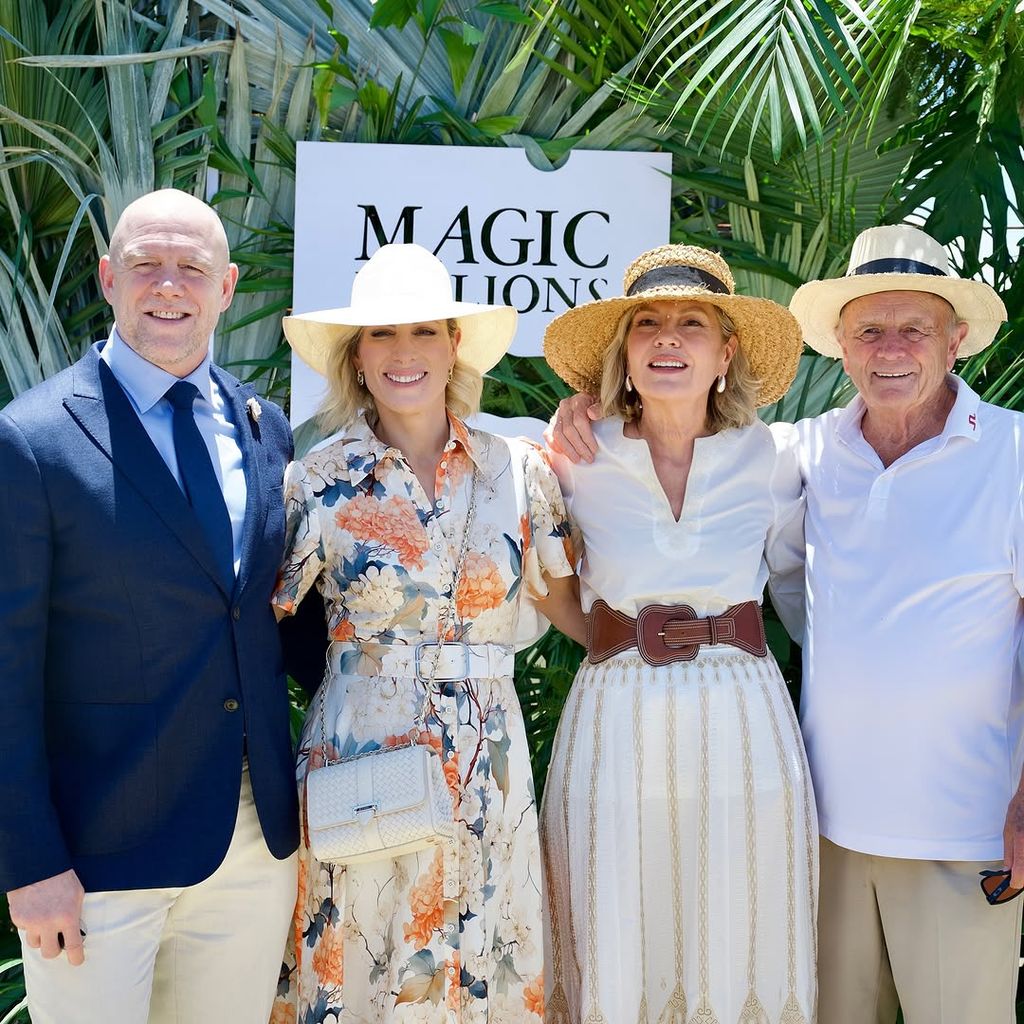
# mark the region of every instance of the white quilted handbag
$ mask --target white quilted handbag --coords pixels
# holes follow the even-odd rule
[[[454,846],[455,833],[453,800],[445,778],[441,760],[431,747],[411,742],[402,746],[384,747],[332,762],[308,772],[306,784],[306,815],[310,851],[318,862],[348,864],[393,858],[444,842]],[[477,473],[474,469],[461,548],[452,581],[451,598],[439,609],[436,654],[422,704],[414,721],[414,730],[421,726],[428,708],[450,616],[466,556],[475,507]],[[325,694],[329,680],[325,679],[320,690],[320,720],[323,749],[327,749]]]
[[[307,819],[310,850],[319,862],[352,863],[395,857],[418,851],[437,843],[454,839],[453,799],[445,780],[440,759],[427,745],[409,745],[375,751],[311,771],[307,781]]]

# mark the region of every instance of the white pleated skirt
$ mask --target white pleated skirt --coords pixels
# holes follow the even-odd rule
[[[597,666],[585,661],[577,675],[560,722],[544,796],[542,832],[549,933],[547,1024],[809,1024],[813,1021],[816,986],[817,825],[809,775],[796,717],[774,658],[756,658],[722,646],[702,649],[695,661],[653,668],[632,654],[621,654]]]

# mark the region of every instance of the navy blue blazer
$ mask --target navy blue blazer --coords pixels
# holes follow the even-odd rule
[[[269,850],[282,859],[298,846],[298,811],[289,728],[289,705],[275,620],[269,603],[283,550],[284,522],[281,482],[292,451],[291,433],[281,409],[262,399],[258,421],[246,408],[255,391],[215,366],[211,371],[234,413],[248,490],[241,565],[232,593],[225,590],[197,519],[95,345],[81,361],[16,399],[0,413],[0,888],[9,890],[74,868],[87,891],[186,886],[210,876],[226,854],[237,812],[244,739],[258,815]]]

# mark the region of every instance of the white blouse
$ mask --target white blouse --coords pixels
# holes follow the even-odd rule
[[[768,574],[773,601],[788,630],[798,637],[802,628],[803,605],[804,505],[801,478],[790,432],[775,434],[762,422],[697,439],[679,521],[674,518],[645,441],[624,437],[622,419],[608,418],[593,425],[600,450],[592,464],[574,464],[558,454],[551,456],[572,522],[582,535],[581,596],[585,612],[600,597],[613,607],[634,617],[645,604],[680,603],[691,605],[699,615],[718,614],[733,604],[761,599]]]

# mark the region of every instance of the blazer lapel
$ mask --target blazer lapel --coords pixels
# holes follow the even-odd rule
[[[151,507],[156,515],[179,540],[202,568],[229,597],[200,525],[176,481],[147,434],[129,400],[107,365],[98,358],[98,346],[94,346],[74,367],[74,394],[64,400],[64,405],[81,428],[111,460],[116,470],[130,482]]]
[[[246,504],[240,563],[235,589],[239,594],[247,583],[257,551],[258,543],[263,534],[268,511],[265,477],[267,471],[265,463],[266,456],[258,424],[249,414],[248,401],[258,396],[253,384],[241,383],[215,365],[211,367],[211,374],[230,408],[243,458],[243,467],[246,483]]]

